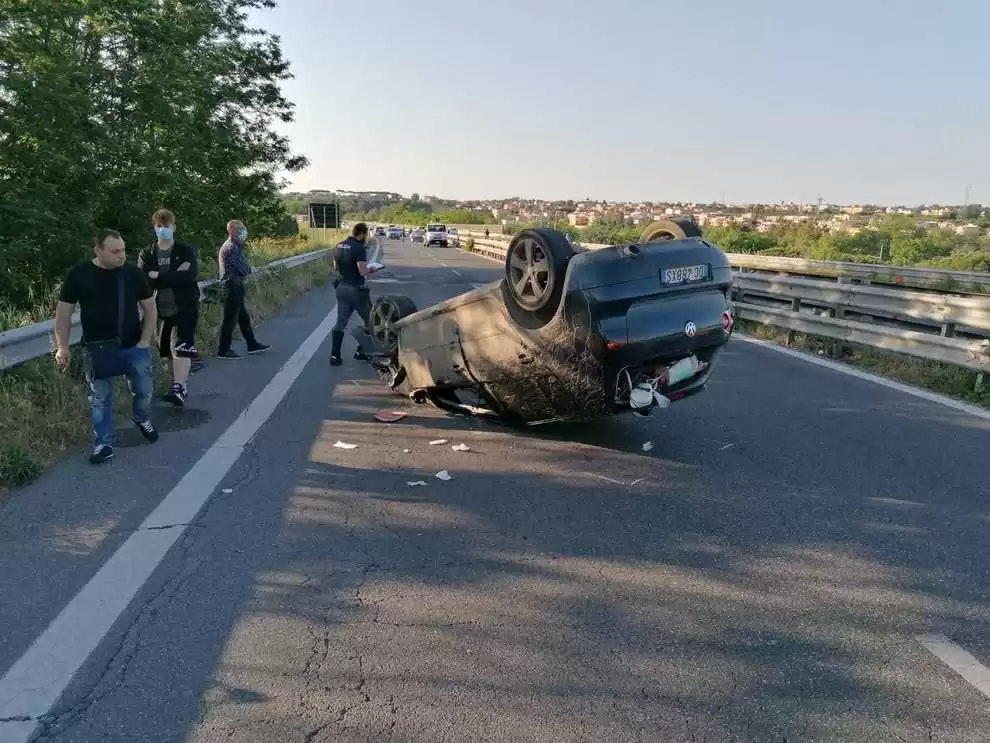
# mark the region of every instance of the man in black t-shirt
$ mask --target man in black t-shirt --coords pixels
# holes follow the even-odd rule
[[[113,380],[119,376],[126,376],[133,396],[132,420],[144,437],[151,442],[158,440],[158,433],[150,418],[153,384],[152,360],[150,346],[157,324],[156,306],[152,291],[142,271],[135,266],[126,265],[125,243],[116,230],[102,229],[96,237],[93,260],[80,263],[70,269],[62,286],[55,316],[56,361],[62,369],[69,365],[71,319],[76,303],[80,306],[81,322],[86,362],[86,374],[91,390],[90,402],[95,441],[90,460],[95,465],[113,458],[114,421]]]
[[[332,341],[330,364],[336,366],[341,364],[341,349],[345,329],[352,314],[356,311],[368,328],[371,307],[370,292],[366,285],[364,277],[375,272],[376,268],[369,268],[367,261],[367,251],[365,245],[369,232],[366,224],[360,221],[352,228],[352,235],[334,248],[333,255],[338,277],[335,281],[338,315],[331,335]],[[359,344],[354,358],[360,360],[369,359]]]

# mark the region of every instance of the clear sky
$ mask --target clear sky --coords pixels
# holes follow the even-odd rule
[[[279,9],[256,12],[252,21],[279,35],[295,76],[283,89],[297,105],[297,120],[287,128],[295,149],[311,158],[310,168],[292,178],[293,189],[387,190],[462,199],[511,197],[642,200],[814,201],[893,204],[962,203],[969,184],[971,202],[990,203],[990,0],[831,0],[377,0],[281,0]]]

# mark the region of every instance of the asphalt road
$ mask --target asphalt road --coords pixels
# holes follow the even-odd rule
[[[988,421],[738,340],[732,341],[708,391],[653,418],[518,432],[413,406],[384,393],[366,366],[350,360],[349,338],[343,367],[329,368],[325,342],[210,498],[110,630],[34,733],[36,741],[452,741],[948,741],[964,743],[990,740],[990,700],[920,644],[919,635],[942,634],[990,666]],[[188,410],[159,412],[163,438],[152,447],[127,430],[116,461],[103,470],[88,467],[83,452],[0,506],[0,671],[5,674],[252,401],[331,310],[331,293],[324,288],[302,298],[258,333],[273,352],[233,362],[214,361],[194,377]],[[387,272],[372,291],[407,293],[422,307],[498,277],[499,267],[471,254],[386,242]],[[386,425],[371,418],[382,407],[408,410],[407,419]],[[3,743],[39,721],[0,721]]]

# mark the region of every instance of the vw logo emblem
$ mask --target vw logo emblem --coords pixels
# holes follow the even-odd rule
[[[684,327],[684,332],[687,337],[694,337],[697,332],[697,325],[693,322],[687,322]]]

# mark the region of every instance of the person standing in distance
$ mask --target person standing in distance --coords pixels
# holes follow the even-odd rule
[[[94,465],[106,462],[114,456],[114,379],[123,375],[127,378],[132,396],[132,420],[146,440],[153,442],[160,436],[150,419],[153,388],[153,375],[150,345],[154,336],[157,322],[156,305],[152,290],[143,272],[135,266],[126,264],[125,243],[117,230],[103,229],[96,235],[93,260],[80,263],[70,269],[61,288],[54,323],[56,344],[55,361],[64,369],[69,365],[71,318],[76,304],[80,305],[86,377],[90,387],[91,417],[95,439],[90,461]]]
[[[331,335],[332,340],[330,362],[333,367],[341,364],[341,350],[345,329],[352,314],[356,311],[359,315],[367,328],[369,324],[371,307],[370,291],[365,282],[365,277],[375,272],[375,268],[369,268],[367,261],[367,252],[365,244],[369,235],[367,223],[359,222],[352,227],[352,235],[334,247],[333,256],[338,276],[334,283],[335,287],[338,313]],[[354,356],[355,360],[369,360],[359,344]]]
[[[261,343],[256,339],[245,303],[245,280],[253,271],[244,254],[243,247],[248,235],[247,229],[241,220],[231,220],[227,225],[228,238],[219,249],[218,260],[220,274],[219,279],[225,295],[224,311],[220,335],[217,359],[237,359],[241,357],[231,347],[234,326],[238,324],[249,354],[258,353],[269,349],[270,345]]]
[[[167,209],[159,209],[151,217],[157,241],[142,251],[138,258],[138,267],[145,273],[155,294],[159,322],[158,339],[158,350],[161,357],[167,359],[172,384],[162,399],[177,407],[184,406],[187,394],[187,381],[190,373],[191,359],[197,355],[195,335],[199,312],[198,263],[197,251],[191,246],[175,239],[175,215]]]

